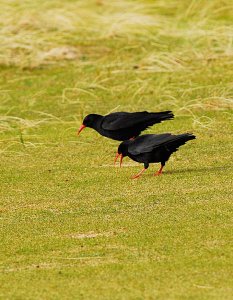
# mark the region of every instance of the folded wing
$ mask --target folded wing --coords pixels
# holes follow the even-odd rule
[[[167,133],[163,134],[153,135],[154,134],[143,135],[137,138],[133,141],[130,144],[128,148],[129,153],[133,155],[138,155],[138,154],[150,152],[157,148],[162,146],[166,146],[168,150],[172,152],[176,151],[181,145],[185,144],[188,140],[195,139],[195,136],[189,133],[182,134],[178,135],[173,135],[169,133]]]
[[[151,126],[156,123],[159,123],[165,120],[173,119],[175,117],[174,116],[171,111],[167,111],[155,113],[150,113],[146,111],[142,111],[144,112],[127,113],[129,112],[120,112],[112,113],[104,117],[102,124],[102,128],[106,130],[113,130],[111,131],[122,129],[130,128],[136,126],[143,125],[143,130],[150,126]]]

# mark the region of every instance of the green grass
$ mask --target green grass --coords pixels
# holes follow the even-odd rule
[[[193,1],[163,0],[125,1],[121,0],[51,1],[13,1],[2,0],[0,4],[0,167],[0,211],[1,225],[0,262],[1,282],[0,299],[209,299],[233,299],[232,214],[232,169],[233,45],[232,0]],[[131,180],[130,176],[137,173],[142,166],[125,158],[122,169],[112,166],[118,143],[100,136],[92,130],[85,129],[78,139],[75,132],[86,114],[95,112],[103,114],[116,110],[136,111],[141,110],[156,111],[172,109],[176,116],[174,120],[152,127],[147,133],[171,132],[176,133],[193,132],[198,138],[179,149],[167,163],[163,177],[152,177],[158,166],[151,166],[139,180]]]

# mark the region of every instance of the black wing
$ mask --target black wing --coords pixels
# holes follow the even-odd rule
[[[172,148],[171,150],[175,151],[175,148],[177,148],[181,145],[188,141],[188,140],[195,139],[195,136],[191,134],[187,133],[178,135],[173,135],[169,133],[167,133],[163,134],[153,135],[154,134],[143,135],[137,138],[133,141],[130,144],[128,148],[128,152],[133,155],[137,155],[143,153],[151,152],[154,149],[163,145],[165,145]]]
[[[104,119],[102,123],[102,128],[106,130],[115,130],[127,128],[135,126],[135,124],[142,122],[148,114],[149,113],[145,111],[143,112],[130,113],[126,112],[120,112],[112,113],[104,117]]]
[[[110,130],[114,131],[115,130],[124,129],[132,127],[143,124],[143,128],[140,130],[144,130],[148,127],[151,126],[156,123],[159,123],[165,120],[173,119],[174,116],[171,111],[167,111],[154,113],[150,113],[146,111],[142,111],[144,112],[136,112],[132,113],[126,112],[120,112],[112,113],[108,115],[104,116],[104,118],[102,122],[102,128],[106,130]]]

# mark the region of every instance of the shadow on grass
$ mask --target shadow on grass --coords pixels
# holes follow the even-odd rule
[[[228,170],[233,168],[233,165],[228,165],[226,166],[215,166],[211,167],[193,168],[188,169],[190,168],[176,170],[172,170],[164,171],[163,175],[170,174],[175,174],[186,173],[191,172],[189,173],[196,172],[216,172],[220,170],[225,171],[223,170]]]

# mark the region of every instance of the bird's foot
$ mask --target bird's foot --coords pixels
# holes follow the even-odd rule
[[[140,174],[135,174],[137,175],[134,175],[130,178],[132,179],[136,179],[140,177]]]
[[[158,176],[162,175],[162,172],[164,165],[161,164],[161,166],[159,170],[154,174],[154,176]]]
[[[132,179],[136,179],[140,177],[142,173],[144,173],[146,169],[145,168],[143,169],[137,174],[131,177]]]
[[[154,175],[154,176],[158,176],[162,175],[162,171],[157,171]]]

